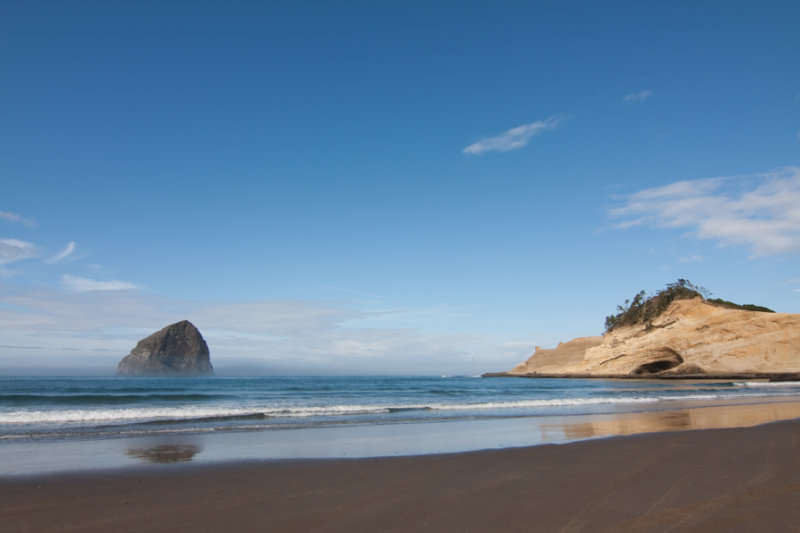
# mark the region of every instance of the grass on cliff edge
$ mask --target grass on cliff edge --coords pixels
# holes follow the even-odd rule
[[[672,301],[700,297],[709,304],[734,309],[774,313],[774,311],[768,308],[752,304],[739,305],[732,302],[720,299],[709,299],[710,293],[707,289],[693,284],[689,280],[679,279],[674,283],[668,284],[666,288],[661,290],[650,296],[643,290],[636,294],[632,300],[626,300],[624,305],[617,305],[618,314],[607,316],[605,320],[605,331],[609,332],[618,327],[639,324],[649,324],[666,310]]]

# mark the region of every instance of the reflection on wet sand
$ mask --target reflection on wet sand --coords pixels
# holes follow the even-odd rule
[[[145,461],[155,463],[171,463],[191,461],[194,456],[202,451],[202,447],[192,444],[161,444],[142,448],[132,448],[128,449],[127,454],[132,457]]]
[[[542,438],[545,442],[550,442],[608,436],[669,431],[722,428],[747,427],[780,420],[800,418],[800,402],[741,405],[731,405],[680,410],[590,416],[588,420],[584,417],[580,417],[580,422],[557,424],[545,424],[541,426]]]

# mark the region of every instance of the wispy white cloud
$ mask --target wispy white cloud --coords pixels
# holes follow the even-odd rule
[[[788,167],[763,174],[683,181],[636,192],[625,199],[624,205],[610,210],[610,216],[623,220],[615,227],[622,229],[634,226],[648,226],[666,228],[686,228],[696,238],[716,240],[722,245],[739,245],[749,248],[754,256],[760,256],[800,252],[800,167]]]
[[[503,152],[519,149],[527,145],[530,139],[534,136],[539,135],[545,131],[557,128],[567,118],[563,115],[557,115],[544,120],[522,125],[508,130],[500,135],[479,140],[463,149],[462,153],[466,155],[479,155],[488,152],[496,151]]]
[[[37,247],[31,243],[15,239],[0,239],[0,266],[24,259],[37,257],[39,254]]]
[[[65,249],[60,252],[46,261],[48,263],[56,263],[61,261],[69,257],[75,252],[76,248],[76,244],[74,241],[70,241],[65,248]]]
[[[394,373],[434,374],[445,373],[478,373],[495,368],[509,368],[528,355],[529,343],[503,348],[499,353],[497,341],[473,332],[428,332],[412,327],[394,327],[388,322],[376,327],[368,312],[355,311],[323,302],[303,301],[201,302],[169,299],[144,291],[72,291],[33,289],[18,289],[0,293],[0,346],[10,347],[0,351],[0,367],[48,367],[77,365],[79,355],[83,364],[112,373],[120,359],[133,348],[137,340],[172,322],[188,318],[200,329],[209,344],[215,368],[223,373],[229,368],[250,369],[276,369],[283,372],[359,374]],[[80,286],[94,286],[95,280],[82,280]]]
[[[290,336],[300,331],[314,329],[327,329],[338,323],[358,317],[360,314],[317,302],[291,301],[274,300],[269,301],[238,302],[218,303],[213,305],[201,304],[194,304],[193,314],[199,320],[211,324],[218,328],[255,334],[266,334],[280,336]]]
[[[0,211],[0,219],[8,221],[14,223],[21,223],[27,226],[31,227],[35,226],[35,222],[31,219],[24,218],[17,214],[9,212]]]
[[[137,286],[128,282],[116,280],[104,281],[100,281],[68,274],[62,275],[62,283],[66,289],[75,292],[108,291],[117,291],[137,289]]]
[[[649,90],[644,90],[638,93],[629,94],[623,97],[623,101],[626,103],[639,103],[643,102],[648,99],[654,95],[654,91],[647,89]]]
[[[704,259],[702,255],[694,254],[696,255],[687,256],[683,256],[678,258],[678,262],[685,263],[700,263],[704,261]]]

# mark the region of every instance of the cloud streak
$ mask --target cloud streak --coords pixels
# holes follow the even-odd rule
[[[74,292],[112,291],[117,291],[139,289],[136,285],[128,282],[116,280],[104,281],[100,281],[67,274],[62,276],[62,283],[67,290]]]
[[[56,255],[46,260],[47,263],[56,263],[62,261],[70,256],[74,253],[76,248],[76,244],[74,241],[70,241],[65,248],[65,249]]]
[[[21,223],[29,227],[33,227],[37,224],[31,219],[24,218],[17,214],[9,212],[0,211],[0,220],[5,220],[14,223]]]
[[[640,92],[626,95],[623,99],[623,102],[628,103],[640,103],[645,101],[654,95],[653,91],[648,89]]]
[[[615,227],[619,229],[641,226],[688,229],[690,235],[700,239],[716,240],[720,245],[733,245],[747,247],[754,256],[800,253],[800,167],[789,167],[762,174],[674,182],[664,186],[642,190],[627,197],[623,205],[610,210],[610,216],[622,219]]]
[[[492,151],[505,152],[520,149],[527,145],[531,138],[549,130],[556,129],[567,118],[562,115],[556,115],[542,121],[538,121],[516,127],[508,130],[496,136],[482,139],[464,148],[461,152],[465,155],[479,155]]]
[[[8,264],[17,261],[30,258],[38,257],[39,253],[37,247],[31,243],[15,239],[0,239],[0,266]]]

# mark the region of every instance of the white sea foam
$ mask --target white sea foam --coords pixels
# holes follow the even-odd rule
[[[355,415],[374,415],[417,410],[436,411],[495,411],[541,408],[649,404],[674,400],[713,400],[732,395],[698,394],[697,395],[602,398],[566,398],[470,403],[371,404],[364,405],[288,406],[264,407],[260,406],[214,406],[150,407],[106,409],[68,409],[38,410],[20,409],[0,413],[0,424],[16,425],[33,424],[112,424],[157,421],[186,421],[216,418],[231,418],[257,416],[268,418],[292,418],[329,417]]]
[[[778,382],[763,382],[755,381],[753,382],[736,382],[733,384],[740,387],[757,388],[764,388],[787,387],[795,387],[800,388],[800,382],[796,381]]]
[[[257,414],[257,411],[233,408],[197,408],[175,407],[173,408],[141,408],[119,409],[85,409],[63,410],[19,410],[6,413],[0,413],[0,424],[81,423],[85,422],[98,423],[121,422],[155,420],[169,420],[216,417],[223,416],[241,416],[249,414]]]

